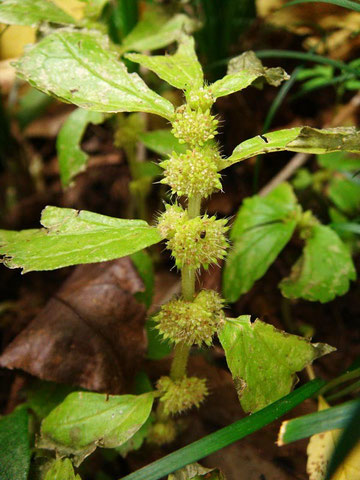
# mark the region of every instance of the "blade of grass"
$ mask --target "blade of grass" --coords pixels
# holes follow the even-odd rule
[[[320,433],[345,427],[353,416],[360,404],[360,400],[357,399],[344,403],[340,405],[316,412],[287,421],[283,422],[281,426],[277,443],[280,446]]]
[[[293,0],[283,5],[281,8],[283,8],[295,5],[307,3],[326,3],[339,6],[342,7],[359,12],[360,12],[360,4],[350,0]]]
[[[127,476],[122,478],[122,480],[157,480],[189,464],[197,461],[207,456],[260,429],[285,414],[306,399],[317,393],[324,384],[323,380],[318,379],[307,383],[303,386],[265,408],[255,413],[213,433],[166,456]]]
[[[325,397],[328,402],[331,402],[337,399],[350,394],[351,393],[355,393],[359,391],[360,391],[360,379],[337,392],[331,395]]]
[[[360,401],[358,401],[358,406],[354,411],[345,428],[338,442],[329,464],[328,470],[326,474],[325,480],[330,480],[335,472],[342,462],[346,460],[346,458],[353,448],[357,443],[360,439]]]

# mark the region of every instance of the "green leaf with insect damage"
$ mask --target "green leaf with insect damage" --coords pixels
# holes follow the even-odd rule
[[[129,255],[160,241],[161,237],[156,228],[150,226],[144,221],[119,219],[90,212],[48,206],[42,211],[41,224],[46,228],[25,230],[17,232],[13,231],[0,230],[0,255],[4,256],[2,261],[8,268],[23,268],[23,273],[35,270],[51,270],[71,265],[100,262],[114,259]]]
[[[250,290],[256,280],[262,277],[291,238],[297,223],[297,216],[301,211],[291,186],[287,183],[283,183],[264,198],[256,196],[245,199],[238,213],[231,230],[230,236],[232,247],[227,257],[223,277],[223,293],[228,302],[234,302],[244,293]]]
[[[79,173],[85,170],[86,164],[89,156],[81,149],[81,141],[87,127],[90,123],[95,124],[101,124],[104,120],[104,114],[79,108],[72,112],[63,125],[58,135],[56,144],[60,171],[60,176],[63,187],[68,187],[71,183],[74,177]]]
[[[317,129],[309,127],[295,127],[290,129],[286,129],[268,133],[254,137],[243,142],[236,147],[230,157],[222,161],[221,168],[225,168],[235,163],[257,155],[279,151],[285,151],[299,152],[311,154],[323,154],[336,151],[347,151],[356,153],[360,153],[360,131],[353,127],[342,127],[323,129]]]
[[[302,298],[312,301],[319,301],[323,303],[333,300],[337,296],[345,294],[349,290],[350,281],[356,279],[356,271],[348,248],[334,231],[330,227],[318,224],[314,226],[306,232],[305,245],[302,255],[293,266],[290,276],[282,280],[280,284],[280,288],[284,296],[290,298]]]
[[[227,75],[210,86],[210,90],[215,99],[241,90],[251,85],[260,86],[265,82],[278,87],[284,80],[288,80],[290,77],[281,67],[269,68],[263,66],[262,62],[258,59],[253,51],[247,51],[237,57],[231,59],[228,66]]]
[[[41,425],[41,437],[38,443],[39,448],[54,450],[60,456],[74,455],[75,459],[75,465],[79,465],[82,461],[98,447],[111,448],[118,447],[130,439],[141,427],[149,417],[154,399],[152,392],[137,396],[132,395],[110,396],[102,394],[87,392],[73,392],[44,419]]]
[[[204,78],[202,68],[197,58],[193,37],[182,36],[177,52],[173,55],[151,56],[136,54],[127,54],[126,57],[132,61],[140,64],[156,73],[162,79],[174,87],[185,90],[199,89],[203,86]]]
[[[167,119],[171,119],[174,109],[171,103],[151,90],[136,73],[129,73],[123,63],[117,59],[117,54],[109,46],[107,37],[93,31],[81,31],[62,29],[45,37],[33,47],[29,48],[16,64],[17,73],[22,78],[38,89],[46,93],[57,97],[66,102],[75,104],[85,109],[100,112],[134,112],[138,111],[151,113],[159,115]]]
[[[75,474],[73,466],[69,459],[65,458],[64,460],[59,459],[55,460],[46,473],[44,480],[81,480],[80,476]]]
[[[227,319],[223,328],[218,335],[225,352],[227,363],[232,374],[242,408],[247,412],[252,412],[262,409],[290,392],[296,380],[296,372],[300,371],[307,365],[317,358],[336,350],[332,347],[322,343],[312,344],[306,339],[302,337],[285,333],[257,319],[255,322],[250,322],[250,315],[243,315],[236,319]]]
[[[0,4],[0,23],[3,23],[13,25],[25,25],[35,27],[44,22],[48,22],[66,25],[69,24],[75,24],[78,22],[50,0],[3,0]]]

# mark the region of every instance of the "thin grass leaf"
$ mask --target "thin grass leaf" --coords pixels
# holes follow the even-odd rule
[[[357,408],[353,410],[352,414],[339,440],[331,459],[325,479],[326,480],[330,480],[332,476],[336,471],[339,466],[344,462],[349,454],[356,445],[360,440],[360,402],[358,399],[357,404]]]
[[[360,407],[360,400],[353,400],[343,404],[313,413],[287,421],[283,422],[281,426],[277,443],[280,446],[320,433],[345,427],[353,416],[355,411]]]
[[[324,381],[317,379],[308,383],[265,408],[255,413],[213,433],[170,454],[121,479],[124,480],[157,480],[189,464],[197,461],[249,435],[282,416],[306,399],[312,396],[324,385]]]

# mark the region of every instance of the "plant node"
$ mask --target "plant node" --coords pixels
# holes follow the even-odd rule
[[[205,215],[202,217],[198,216],[183,223],[173,234],[169,239],[167,243],[167,248],[171,249],[175,261],[178,268],[183,268],[185,265],[193,269],[197,269],[203,266],[206,268],[211,264],[215,264],[219,260],[225,257],[228,245],[228,241],[225,235],[229,227],[226,226],[227,220],[225,219],[216,220],[216,217],[211,217]]]
[[[174,120],[172,123],[172,132],[179,141],[181,143],[186,143],[191,146],[202,145],[209,140],[214,138],[217,133],[218,120],[214,116],[210,114],[210,110],[202,112],[200,108],[196,110],[192,110],[189,106],[183,105],[177,109]]]
[[[210,290],[201,290],[192,302],[177,298],[170,300],[167,304],[163,305],[160,311],[154,318],[157,323],[156,327],[164,338],[170,340],[175,343],[183,342],[188,345],[196,344],[200,345],[204,343],[210,345],[212,341],[212,337],[216,333],[223,323],[224,319],[223,306],[223,301],[219,295],[214,291]]]
[[[174,415],[190,409],[194,406],[198,407],[203,401],[208,394],[208,390],[206,386],[206,379],[203,379],[195,377],[183,377],[182,379],[174,381],[165,376],[159,379],[157,383],[157,388],[161,394],[160,401],[163,405],[164,413],[168,415]]]
[[[199,196],[204,199],[215,191],[221,189],[222,186],[220,181],[221,175],[217,172],[218,168],[218,161],[220,157],[216,147],[209,147],[207,148],[187,150],[185,154],[179,154],[173,153],[169,159],[162,162],[160,166],[165,169],[164,176],[160,183],[169,184],[174,192],[179,196],[185,195],[188,197]]]

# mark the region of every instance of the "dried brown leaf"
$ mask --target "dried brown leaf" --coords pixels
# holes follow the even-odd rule
[[[144,327],[146,308],[135,300],[134,294],[143,290],[144,286],[130,259],[126,257],[121,259],[102,263],[78,266],[55,296],[51,299],[40,313],[13,341],[6,349],[0,358],[0,365],[11,369],[18,368],[42,379],[81,386],[87,389],[115,394],[120,393],[131,378],[146,350]]]

